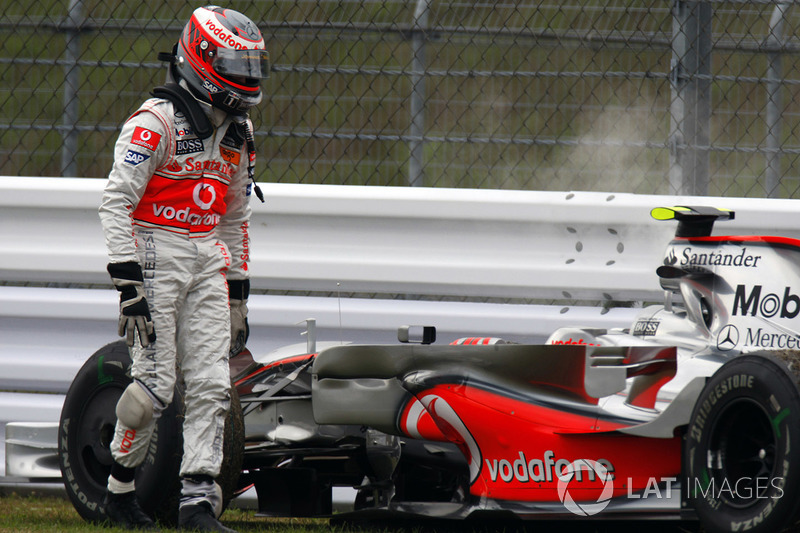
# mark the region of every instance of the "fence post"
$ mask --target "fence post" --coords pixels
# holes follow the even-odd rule
[[[64,111],[62,122],[63,140],[61,158],[61,176],[77,176],[77,167],[75,159],[78,150],[78,132],[76,127],[79,117],[79,110],[78,89],[80,81],[80,73],[78,63],[80,56],[80,34],[84,15],[83,0],[70,0],[68,13],[65,26],[65,48],[63,105]]]
[[[782,65],[785,21],[792,4],[788,2],[779,2],[774,8],[770,19],[769,32],[765,40],[768,61],[767,70],[766,133],[766,157],[764,187],[767,197],[778,197],[781,177],[781,138],[782,88],[783,70]]]
[[[426,89],[425,84],[425,44],[429,18],[430,0],[417,0],[413,21],[411,43],[412,47],[411,82],[409,143],[410,153],[408,169],[408,185],[413,186],[424,186],[424,154],[425,112]]]
[[[711,85],[711,28],[712,8],[710,2],[676,0],[673,4],[672,70],[671,75],[672,88],[670,145],[669,194],[686,195],[707,195],[709,182],[709,129],[711,109],[710,89]]]

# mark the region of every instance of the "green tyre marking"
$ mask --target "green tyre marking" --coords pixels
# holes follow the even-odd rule
[[[113,381],[113,377],[105,374],[103,367],[105,355],[98,358],[97,376],[99,384],[104,384]]]

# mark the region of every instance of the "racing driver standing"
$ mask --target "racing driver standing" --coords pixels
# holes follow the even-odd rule
[[[179,528],[197,531],[233,531],[217,521],[222,507],[220,487],[215,483],[223,457],[223,430],[230,403],[229,354],[241,351],[247,338],[249,197],[253,188],[262,197],[254,180],[255,153],[249,109],[261,101],[260,82],[269,75],[269,59],[261,33],[254,22],[237,11],[214,6],[195,9],[172,52],[158,57],[169,62],[167,81],[125,122],[115,146],[114,159],[99,211],[109,256],[108,271],[120,295],[119,335],[126,336],[132,358],[132,383],[125,389],[116,407],[118,420],[111,448],[114,460],[109,477],[105,508],[109,522],[128,529],[157,529],[155,522],[139,507],[134,484],[135,468],[144,461],[158,417],[172,400],[178,366],[186,383],[183,457],[180,469],[182,487],[179,514]]]

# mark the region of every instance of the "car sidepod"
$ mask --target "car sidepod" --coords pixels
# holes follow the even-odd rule
[[[407,438],[455,443],[468,464],[468,498],[457,513],[463,517],[478,509],[506,509],[520,515],[617,515],[634,512],[678,513],[681,464],[681,435],[674,427],[638,434],[636,428],[654,424],[662,412],[654,405],[658,389],[676,370],[676,349],[660,347],[606,347],[571,345],[501,345],[481,346],[349,346],[322,351],[314,362],[312,400],[317,423],[353,424],[369,420],[380,425],[380,430]],[[604,409],[605,398],[624,395],[624,408]],[[396,507],[410,502],[395,502]]]

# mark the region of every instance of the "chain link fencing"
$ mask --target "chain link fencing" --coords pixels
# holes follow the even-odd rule
[[[263,31],[273,63],[271,77],[263,84],[265,99],[251,114],[257,130],[258,178],[262,181],[327,184],[610,191],[638,193],[792,197],[798,195],[800,109],[797,96],[800,74],[798,27],[800,11],[787,2],[750,0],[698,2],[645,2],[636,0],[507,2],[416,0],[253,0],[225,3],[252,18]],[[112,166],[112,146],[123,121],[165,77],[166,65],[157,60],[157,52],[170,51],[196,4],[174,0],[5,0],[0,15],[0,175],[105,177]]]

